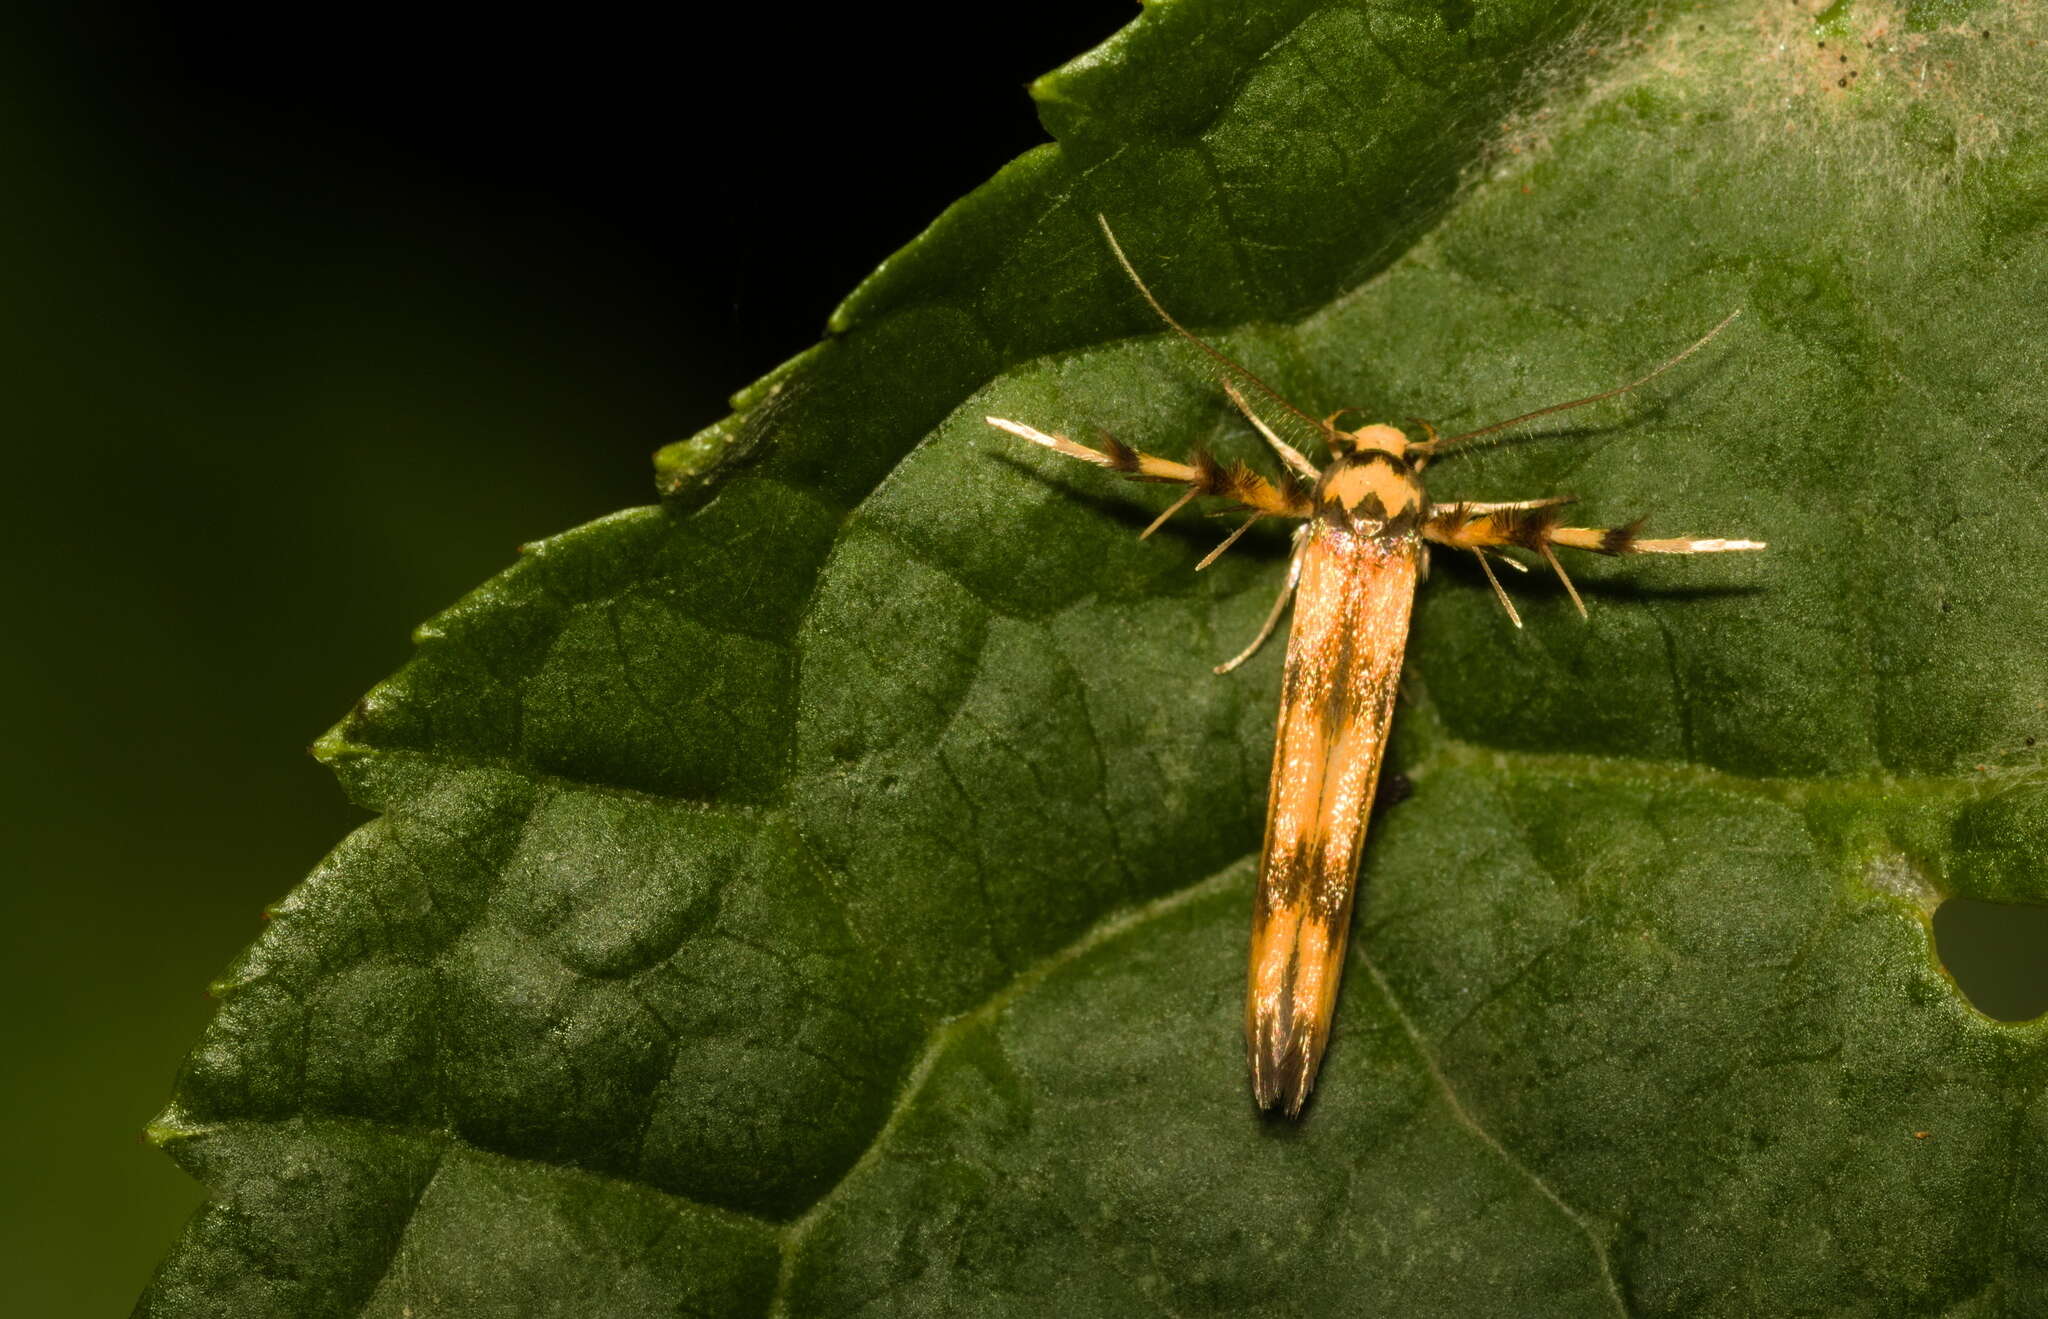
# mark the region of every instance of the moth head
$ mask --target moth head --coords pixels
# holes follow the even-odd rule
[[[1394,426],[1378,423],[1366,425],[1351,431],[1340,430],[1335,423],[1345,414],[1341,411],[1325,419],[1326,436],[1334,457],[1360,457],[1373,452],[1386,453],[1405,460],[1409,455],[1412,443],[1403,431]]]

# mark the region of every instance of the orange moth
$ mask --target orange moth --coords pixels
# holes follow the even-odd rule
[[[1343,431],[1336,423],[1342,412],[1317,421],[1240,364],[1180,325],[1153,296],[1102,219],[1110,249],[1140,294],[1166,325],[1221,368],[1223,390],[1288,469],[1277,483],[1240,464],[1227,469],[1203,452],[1179,463],[1106,439],[1099,450],[1007,418],[987,417],[989,425],[1067,456],[1144,481],[1183,485],[1185,492],[1140,534],[1148,536],[1199,495],[1230,501],[1250,516],[1196,567],[1207,568],[1253,524],[1266,517],[1300,520],[1280,597],[1250,646],[1215,670],[1224,674],[1246,661],[1275,630],[1291,598],[1294,617],[1285,660],[1265,830],[1252,921],[1246,1031],[1253,1092],[1260,1107],[1298,1115],[1313,1084],[1326,1045],[1345,955],[1358,865],[1398,687],[1415,589],[1431,544],[1473,554],[1512,624],[1522,623],[1493,569],[1492,557],[1523,570],[1510,548],[1532,554],[1555,572],[1582,618],[1586,609],[1556,553],[1557,547],[1602,554],[1698,554],[1765,549],[1762,542],[1730,539],[1645,539],[1638,523],[1607,528],[1564,525],[1567,498],[1433,504],[1420,477],[1427,463],[1535,418],[1616,397],[1644,384],[1706,346],[1739,312],[1642,377],[1604,392],[1538,409],[1461,435],[1442,437],[1425,421],[1421,440],[1383,423]],[[1321,468],[1283,439],[1246,400],[1243,384],[1318,436],[1330,454]]]

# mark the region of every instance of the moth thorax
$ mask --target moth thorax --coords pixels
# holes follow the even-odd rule
[[[1324,516],[1339,519],[1369,534],[1410,529],[1421,519],[1427,504],[1419,479],[1408,460],[1381,447],[1341,457],[1326,470],[1317,490],[1318,510]]]

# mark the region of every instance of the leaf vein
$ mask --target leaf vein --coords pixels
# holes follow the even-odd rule
[[[1619,1289],[1606,1248],[1590,1221],[1566,1202],[1543,1178],[1519,1159],[1480,1123],[1461,1099],[1432,1050],[1370,955],[1360,948],[1361,961],[1449,1107],[1455,1119],[1560,1212],[1585,1239],[1596,1264],[1601,1280],[1617,1314],[1627,1319],[1629,1311]]]

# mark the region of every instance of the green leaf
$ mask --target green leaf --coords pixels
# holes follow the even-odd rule
[[[1057,144],[1026,155],[952,210],[848,299],[828,341],[743,397],[736,417],[662,458],[668,500],[551,539],[421,631],[419,652],[320,744],[353,798],[380,813],[276,908],[274,924],[217,987],[223,1003],[153,1134],[215,1192],[140,1305],[146,1315],[787,1313],[2032,1314],[2048,1309],[2046,1030],[1978,1016],[1938,968],[1927,920],[1946,895],[2047,901],[2046,433],[2048,161],[2039,6],[1746,6],[1165,2],[1033,90]],[[1254,631],[1277,586],[1284,534],[1256,535],[1205,574],[1190,571],[1220,533],[1194,515],[1139,543],[1163,493],[1015,444],[980,418],[1258,458],[1198,359],[1150,322],[1093,229],[1105,212],[1165,302],[1306,406],[1466,428],[1628,379],[1740,306],[1735,328],[1652,388],[1430,471],[1434,498],[1580,495],[1589,519],[1770,541],[1766,555],[1579,565],[1590,624],[1540,575],[1511,581],[1529,628],[1509,629],[1475,571],[1443,555],[1421,594],[1390,767],[1414,785],[1374,826],[1335,1044],[1301,1123],[1254,1114],[1239,1040],[1250,871],[1261,820],[1280,648],[1223,680],[1208,671]]]

